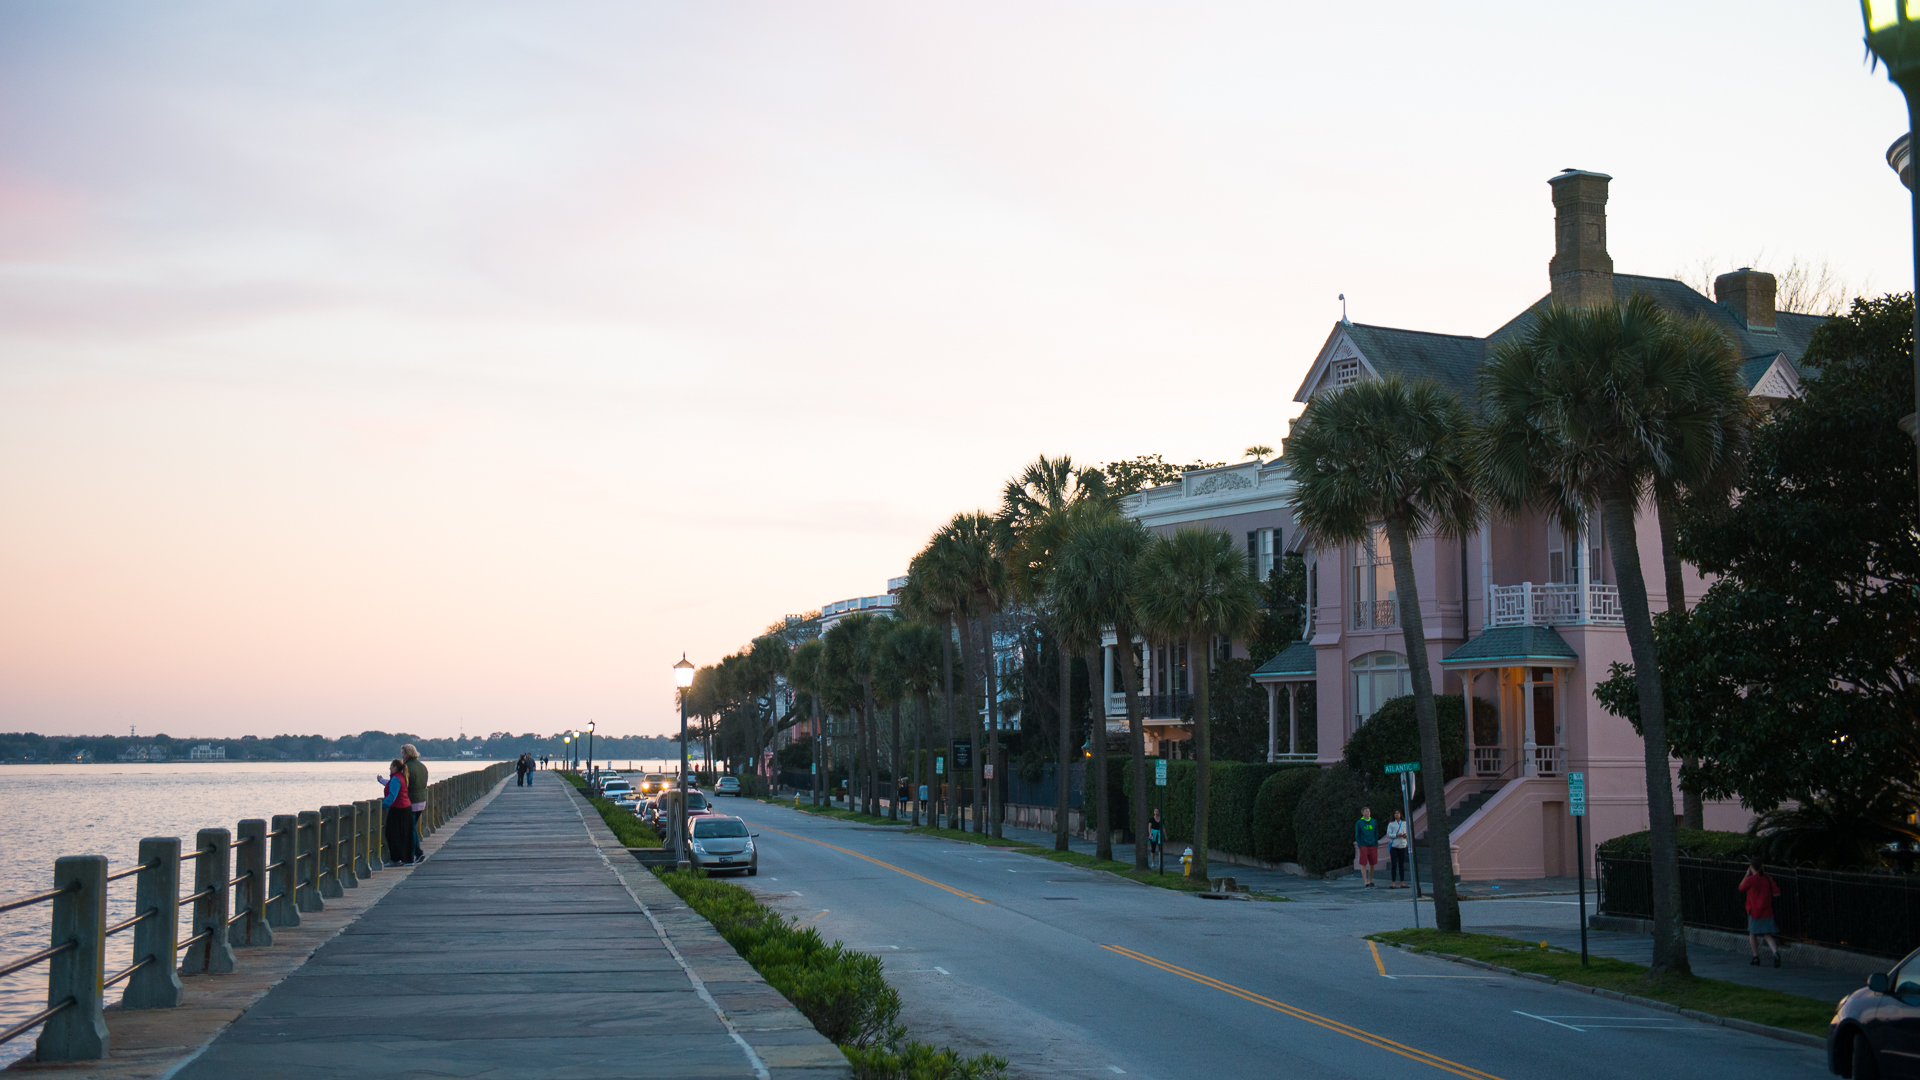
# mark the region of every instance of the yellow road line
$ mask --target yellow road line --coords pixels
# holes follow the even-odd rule
[[[1377,948],[1377,944],[1370,940],[1367,943],[1372,953],[1372,957],[1379,973],[1382,977],[1386,975],[1384,964]]]
[[[1123,947],[1102,945],[1108,950],[1162,970],[1219,990],[1418,1062],[1473,1080],[1501,1080],[1498,1077],[1318,1015]]]
[[[767,830],[796,839],[815,844],[849,855],[922,882],[960,897],[982,904],[991,904],[991,902],[981,897],[934,880],[905,869],[858,852],[818,840],[766,826],[761,827]]]

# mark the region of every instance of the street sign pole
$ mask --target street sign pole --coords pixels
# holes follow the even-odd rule
[[[1158,873],[1164,874],[1165,797],[1167,781],[1167,760],[1163,757],[1156,761],[1155,772],[1156,778],[1155,783],[1159,790],[1161,833],[1161,840],[1158,846]]]
[[[1585,898],[1584,849],[1584,835],[1583,822],[1586,814],[1584,772],[1568,772],[1568,805],[1570,814],[1574,817],[1576,832],[1576,861],[1578,884],[1578,906],[1581,940],[1581,960],[1583,968],[1588,966],[1588,933]]]
[[[1421,770],[1418,762],[1387,764],[1384,771],[1389,775],[1396,775],[1400,783],[1403,800],[1403,820],[1407,826],[1407,852],[1412,889],[1414,928],[1419,928],[1419,912],[1418,905],[1421,895],[1417,869],[1417,850],[1414,845],[1411,826],[1411,796],[1414,774]],[[1389,843],[1389,857],[1391,861],[1392,847]],[[1430,820],[1432,810],[1429,806]]]

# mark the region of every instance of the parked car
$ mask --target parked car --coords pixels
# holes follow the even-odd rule
[[[757,876],[757,856],[752,837],[744,821],[736,817],[714,814],[707,814],[689,822],[689,856],[694,865],[712,872],[722,870],[741,870],[748,876]]]
[[[722,776],[716,782],[714,792],[715,796],[727,795],[740,796],[741,786],[739,778],[734,776]]]
[[[1920,958],[1920,950],[1915,950],[1886,973],[1870,974],[1867,985],[1841,1000],[1830,1023],[1827,1041],[1828,1066],[1832,1073],[1855,1080],[1893,1080],[1897,1078],[1920,1078]]]

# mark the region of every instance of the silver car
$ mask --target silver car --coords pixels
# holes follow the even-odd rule
[[[746,823],[740,818],[707,813],[689,821],[690,845],[690,859],[694,865],[710,872],[725,870],[739,870],[750,876],[757,875],[757,852]]]

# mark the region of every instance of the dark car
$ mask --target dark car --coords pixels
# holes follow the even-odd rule
[[[1829,1071],[1852,1080],[1893,1080],[1897,1078],[1920,1078],[1920,959],[1920,950],[1915,950],[1887,973],[1872,973],[1866,986],[1842,999],[1830,1024],[1827,1043]]]

